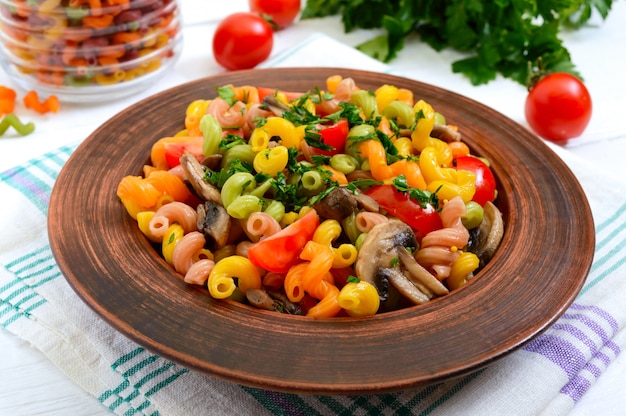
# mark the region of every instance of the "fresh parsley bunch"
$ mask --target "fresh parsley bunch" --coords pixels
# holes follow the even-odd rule
[[[302,14],[302,19],[341,14],[345,32],[359,28],[368,29],[383,28],[386,33],[358,46],[360,50],[384,62],[390,62],[404,46],[405,39],[412,34],[418,34],[420,39],[438,51],[448,47],[469,53],[469,57],[457,61],[452,64],[453,72],[465,74],[474,85],[484,84],[496,78],[497,73],[525,85],[537,62],[541,58],[544,71],[567,72],[579,76],[568,52],[559,37],[559,32],[564,28],[576,29],[588,23],[595,11],[605,20],[614,0],[308,0]]]

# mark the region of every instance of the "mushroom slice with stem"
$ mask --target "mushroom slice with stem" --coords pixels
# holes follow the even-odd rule
[[[188,183],[191,185],[198,197],[207,201],[213,201],[222,204],[221,195],[219,189],[206,181],[204,178],[206,171],[204,166],[191,154],[184,154],[180,159],[182,169],[184,170]]]
[[[438,280],[419,264],[407,250],[413,250],[418,246],[412,229],[406,224],[398,220],[392,220],[375,225],[368,233],[359,252],[354,270],[361,279],[369,282],[377,287],[381,301],[386,301],[388,294],[387,280],[403,295],[415,304],[421,304],[436,296],[440,296],[448,293],[448,289]]]

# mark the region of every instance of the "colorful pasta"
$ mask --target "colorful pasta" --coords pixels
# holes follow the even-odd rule
[[[402,307],[409,303],[419,304],[457,289],[469,282],[489,259],[477,256],[480,233],[472,233],[482,225],[482,205],[472,200],[478,186],[475,172],[456,167],[456,158],[472,156],[467,145],[462,146],[431,135],[446,128],[459,138],[457,126],[446,126],[443,116],[422,100],[414,102],[413,92],[387,84],[374,91],[362,90],[353,79],[338,76],[327,79],[328,92],[293,93],[274,89],[227,85],[218,88],[218,97],[198,99],[189,104],[181,118],[181,130],[156,141],[151,150],[151,164],[143,167],[143,176],[125,176],[118,185],[118,198],[149,240],[161,246],[161,255],[186,282],[204,286],[211,297],[258,305],[259,290],[265,291],[283,311],[295,311],[313,318],[343,316],[362,317]],[[489,244],[499,244],[500,235],[495,235]],[[214,234],[222,232],[220,245]],[[245,297],[251,288],[254,298]],[[491,193],[495,199],[495,182]]]

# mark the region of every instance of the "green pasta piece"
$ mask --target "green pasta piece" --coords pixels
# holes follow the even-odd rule
[[[230,204],[226,209],[228,214],[232,217],[238,219],[245,219],[249,217],[253,212],[257,212],[262,211],[263,205],[263,200],[255,196],[249,195],[241,195],[234,200]]]
[[[224,152],[221,164],[221,169],[226,169],[232,163],[237,160],[241,162],[247,163],[252,166],[254,158],[256,155],[256,153],[252,151],[252,147],[247,144],[240,144],[232,147]]]
[[[358,161],[353,157],[349,155],[345,154],[336,154],[331,157],[330,162],[330,166],[340,172],[344,174],[349,174],[355,171],[360,165]]]
[[[253,190],[249,191],[248,194],[255,196],[259,198],[263,198],[263,197],[267,192],[273,188],[272,181],[273,180],[269,179],[260,184]]]
[[[301,183],[304,189],[308,191],[318,192],[321,191],[325,184],[321,174],[317,171],[308,171],[303,173],[301,179]]]
[[[228,210],[230,205],[245,192],[249,192],[255,189],[256,183],[254,176],[252,174],[245,172],[237,172],[227,179],[221,190],[221,196],[224,207]],[[258,197],[254,196],[258,201]]]
[[[19,134],[23,136],[29,135],[34,132],[35,128],[35,124],[31,122],[24,124],[16,115],[11,113],[6,115],[0,122],[0,135],[4,135],[10,126]]]
[[[396,100],[388,104],[383,111],[383,115],[390,120],[394,120],[395,119],[399,120],[401,124],[410,129],[414,123],[414,112],[412,107],[408,104],[404,102]]]
[[[202,133],[204,138],[202,147],[202,151],[205,156],[216,154],[221,154],[222,152],[219,145],[222,139],[222,128],[216,118],[210,114],[206,114],[200,119],[199,128]]]
[[[356,213],[354,212],[349,216],[342,220],[342,227],[346,235],[350,241],[354,244],[357,239],[361,233],[358,229],[356,225]]]
[[[277,200],[266,200],[265,210],[263,211],[272,217],[279,223],[285,215],[285,207],[283,203]]]
[[[350,98],[350,103],[351,103],[361,108],[367,119],[373,118],[379,115],[377,104],[375,96],[371,91],[364,90],[360,90],[353,93]]]

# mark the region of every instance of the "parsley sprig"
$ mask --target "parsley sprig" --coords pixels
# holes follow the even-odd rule
[[[462,73],[475,85],[488,83],[499,74],[525,85],[529,74],[528,62],[535,63],[541,56],[546,71],[563,71],[579,76],[567,50],[558,35],[563,28],[579,28],[587,24],[595,13],[605,20],[615,0],[520,0],[500,1],[478,0],[396,0],[392,1],[370,0],[308,0],[300,18],[304,19],[341,14],[344,31],[349,32],[358,29],[384,28],[385,33],[359,46],[359,50],[388,63],[403,49],[405,40],[410,34],[417,34],[421,40],[437,51],[451,48],[465,53],[469,56],[451,64],[453,72]]]

